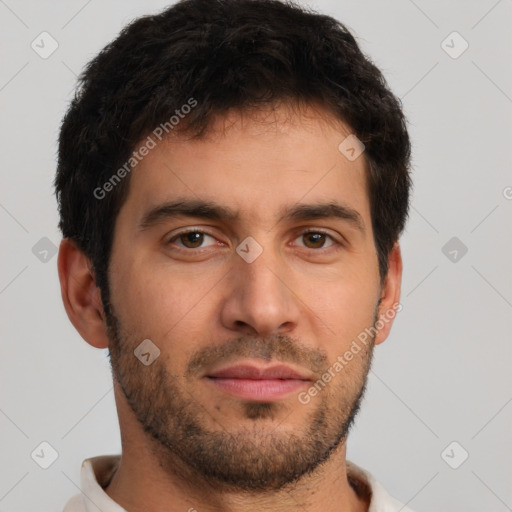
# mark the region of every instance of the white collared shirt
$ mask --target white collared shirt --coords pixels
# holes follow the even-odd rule
[[[66,503],[63,512],[111,512],[127,512],[104,492],[104,489],[109,483],[120,461],[120,455],[106,455],[87,459],[82,463],[81,476],[81,487],[82,493],[74,496]],[[347,476],[356,490],[360,489],[371,496],[368,512],[412,512],[411,510],[390,496],[382,486],[374,478],[371,474],[347,460]]]

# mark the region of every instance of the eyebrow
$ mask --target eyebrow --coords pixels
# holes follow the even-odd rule
[[[178,200],[166,202],[152,208],[144,214],[139,224],[139,230],[146,230],[166,220],[182,216],[187,216],[229,222],[233,222],[239,220],[239,212],[225,206],[209,201],[189,199]],[[290,207],[284,207],[280,209],[278,222],[285,221],[303,221],[334,218],[347,221],[360,231],[365,233],[365,225],[361,215],[354,209],[341,203],[333,202],[326,203],[296,204]]]
[[[223,221],[234,221],[238,220],[238,213],[227,207],[219,205],[210,201],[194,200],[177,200],[163,203],[152,208],[144,214],[138,228],[142,230],[148,229],[165,220],[181,216],[188,216]]]

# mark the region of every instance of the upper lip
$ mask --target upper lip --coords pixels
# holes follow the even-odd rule
[[[207,374],[207,377],[220,378],[245,379],[261,380],[272,379],[283,379],[306,380],[310,380],[309,377],[285,365],[276,365],[264,368],[246,364],[236,365],[216,370]]]

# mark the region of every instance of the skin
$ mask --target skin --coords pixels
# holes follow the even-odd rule
[[[341,439],[324,462],[290,484],[273,488],[245,490],[205,477],[142,427],[140,415],[151,406],[167,406],[161,387],[173,385],[178,395],[187,399],[180,405],[209,432],[237,437],[233,452],[243,464],[245,453],[258,454],[272,465],[277,441],[285,446],[292,435],[298,436],[299,448],[308,446],[307,431],[319,410],[327,413],[322,440],[333,440],[363,389],[374,345],[360,351],[332,381],[306,405],[299,402],[296,391],[264,410],[216,389],[203,374],[223,361],[211,357],[192,377],[187,370],[191,359],[212,347],[226,348],[232,362],[263,361],[264,350],[272,348],[272,363],[279,359],[311,378],[299,391],[307,390],[364,329],[373,325],[376,317],[399,303],[402,265],[398,243],[389,255],[389,272],[381,283],[366,188],[364,155],[352,162],[338,151],[338,145],[352,131],[320,108],[305,107],[299,111],[283,105],[255,114],[231,112],[216,119],[206,137],[196,141],[177,134],[151,151],[131,174],[130,191],[116,221],[110,268],[111,303],[120,327],[117,340],[107,320],[87,258],[68,239],[61,242],[58,261],[63,301],[69,318],[82,337],[95,348],[110,348],[115,369],[114,389],[123,446],[121,464],[105,492],[127,510],[210,511],[293,511],[300,505],[301,511],[367,511],[368,500],[357,495],[346,478],[346,439]],[[238,219],[227,221],[184,216],[165,219],[147,229],[139,229],[141,218],[152,206],[178,198],[209,200],[238,211]],[[281,208],[320,202],[341,202],[359,213],[365,230],[344,219],[278,220]],[[150,339],[160,348],[160,355],[150,366],[143,366],[132,352],[143,339]],[[235,250],[248,235],[256,240],[264,252],[249,264]],[[187,227],[209,232],[198,249],[184,247],[188,240],[175,236]],[[374,338],[375,346],[387,338],[393,321],[389,319]],[[306,227],[310,233],[327,232],[324,244],[301,233]],[[136,406],[126,398],[126,390],[132,391]],[[171,423],[159,427],[172,436]],[[168,380],[157,380],[165,369]],[[124,378],[124,391],[118,380]]]

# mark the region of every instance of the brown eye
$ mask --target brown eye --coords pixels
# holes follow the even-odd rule
[[[332,237],[326,233],[320,232],[311,231],[302,233],[298,238],[302,241],[302,246],[311,249],[322,249],[330,246],[335,243]],[[329,239],[332,240],[330,244],[326,245]]]
[[[191,232],[183,234],[178,237],[185,247],[190,248],[195,248],[200,247],[203,241],[204,237],[204,233],[194,232]]]
[[[325,243],[326,235],[319,233],[308,233],[304,235],[303,234],[305,245],[310,248],[322,248]]]
[[[169,245],[175,244],[180,248],[190,249],[194,249],[206,247],[208,246],[203,245],[208,237],[215,243],[215,238],[208,234],[201,231],[193,231],[183,232],[178,234],[168,241]],[[211,243],[207,245],[214,245]]]

